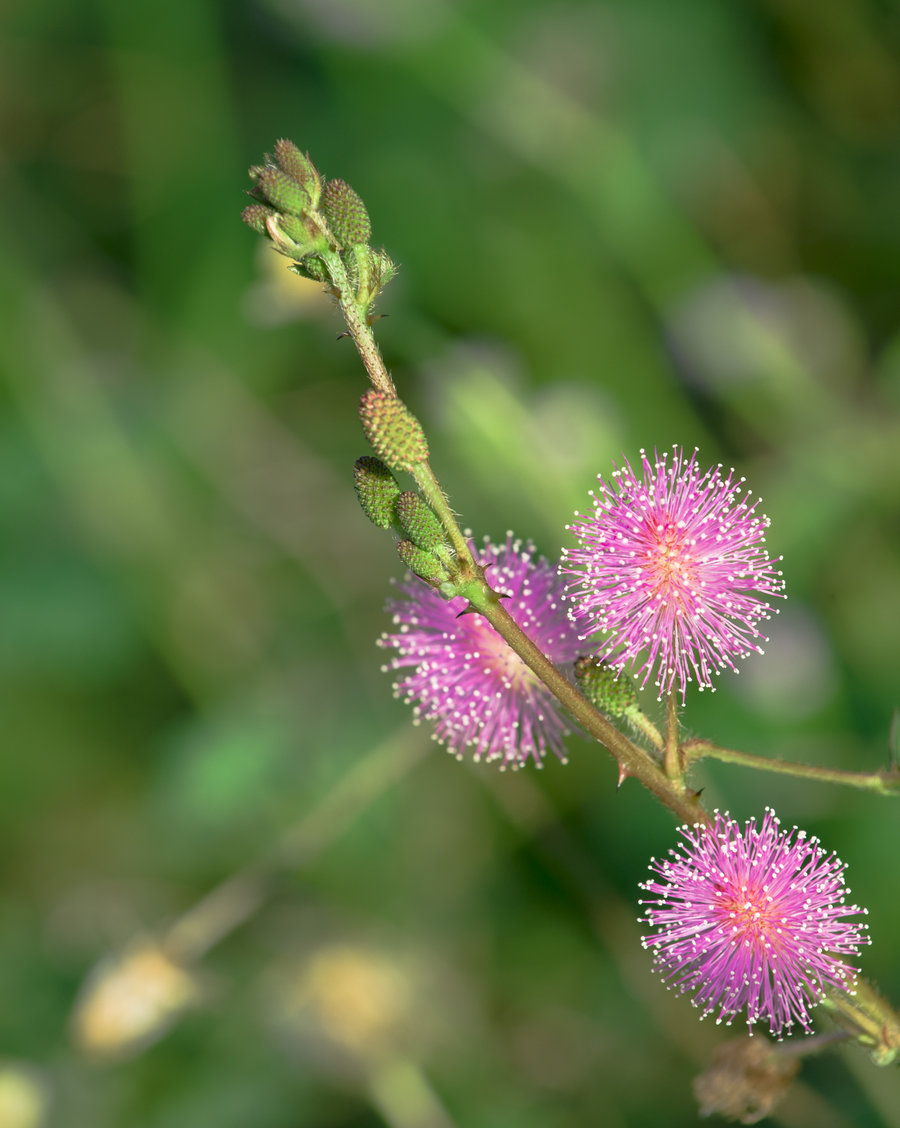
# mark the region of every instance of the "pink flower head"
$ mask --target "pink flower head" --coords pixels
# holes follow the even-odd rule
[[[641,450],[642,477],[627,462],[592,496],[594,512],[567,526],[579,539],[579,547],[565,552],[561,570],[576,577],[568,583],[572,619],[583,629],[582,640],[600,631],[606,635],[598,645],[597,657],[619,670],[630,665],[643,686],[653,674],[661,697],[676,687],[684,700],[687,682],[695,678],[701,688],[713,688],[712,676],[726,667],[736,671],[736,662],[768,640],[757,628],[758,621],[768,619],[773,608],[758,595],[782,596],[784,583],[762,543],[769,519],[756,513],[758,502],[741,495],[744,478],[736,479],[732,470],[723,478],[721,465],[701,473],[695,450],[688,461],[676,446],[669,466],[667,453],[651,462]]]
[[[796,829],[783,833],[773,811],[767,808],[760,830],[753,819],[741,825],[716,811],[714,826],[680,827],[684,842],[662,863],[653,858],[650,869],[659,876],[641,885],[654,899],[642,901],[648,915],[642,920],[656,930],[641,940],[645,948],[652,949],[658,971],[680,993],[693,992],[693,1003],[707,1014],[718,1009],[717,1022],[729,1022],[746,1007],[748,1026],[768,1020],[770,1032],[780,1037],[797,1021],[805,1032],[811,1029],[808,1007],[822,999],[826,985],[851,990],[857,971],[838,957],[857,954],[860,946],[869,943],[864,924],[843,920],[847,915],[867,912],[855,905],[845,905],[844,866],[833,854],[827,856],[817,840]]]
[[[487,621],[478,614],[459,615],[468,606],[461,596],[447,601],[424,582],[410,578],[398,585],[406,598],[388,601],[397,630],[383,635],[378,644],[397,651],[384,670],[406,671],[395,684],[395,693],[415,705],[415,717],[434,723],[434,736],[461,760],[464,747],[473,746],[475,760],[502,761],[503,766],[519,767],[532,757],[539,766],[548,748],[565,761],[562,737],[569,731],[553,696]],[[488,579],[494,589],[509,596],[504,604],[512,617],[556,665],[572,662],[579,652],[579,639],[567,615],[563,585],[554,567],[536,553],[530,541],[524,546],[509,533],[505,544],[498,547],[486,541],[479,562],[488,568]]]

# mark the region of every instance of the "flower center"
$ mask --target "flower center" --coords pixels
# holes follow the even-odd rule
[[[684,530],[672,522],[648,527],[646,531],[647,548],[644,569],[647,583],[654,596],[663,600],[683,598],[694,584],[697,567],[686,547],[687,536]]]
[[[730,930],[734,939],[741,941],[763,942],[769,945],[777,944],[785,920],[779,906],[762,887],[743,886],[739,889],[729,888],[721,891],[717,908],[723,924]]]

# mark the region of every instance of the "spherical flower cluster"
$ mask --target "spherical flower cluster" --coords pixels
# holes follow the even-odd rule
[[[384,670],[405,671],[395,684],[395,693],[414,705],[416,718],[434,723],[434,736],[461,760],[464,747],[473,747],[475,760],[502,761],[503,766],[519,767],[531,757],[539,766],[548,749],[564,760],[563,736],[569,731],[554,697],[482,615],[462,613],[468,604],[460,597],[445,601],[433,588],[411,577],[399,585],[404,597],[387,602],[397,630],[383,634],[378,645],[397,651]],[[524,545],[509,534],[503,546],[486,543],[478,558],[495,590],[508,596],[504,605],[514,620],[557,666],[575,661],[580,641],[567,615],[563,584],[554,567],[536,554],[531,542]]]
[[[759,830],[754,819],[741,825],[716,811],[714,826],[681,827],[684,842],[662,863],[653,858],[650,869],[658,876],[640,886],[654,897],[641,902],[654,932],[641,940],[645,948],[653,950],[655,963],[663,978],[680,993],[693,992],[693,1003],[707,1014],[718,1009],[717,1022],[729,1022],[744,1008],[750,1029],[757,1020],[768,1021],[770,1033],[781,1037],[797,1021],[805,1032],[810,1030],[809,1006],[822,999],[826,985],[851,991],[858,969],[843,963],[841,955],[857,956],[859,947],[869,942],[865,925],[841,919],[867,910],[844,903],[849,890],[844,887],[844,865],[832,854],[826,856],[817,839],[796,828],[784,833],[773,811],[767,809]]]
[[[568,584],[573,619],[583,632],[582,640],[603,631],[596,656],[619,670],[629,665],[643,687],[653,674],[660,696],[676,688],[684,699],[687,682],[695,678],[701,687],[713,688],[712,676],[759,648],[768,639],[757,628],[758,621],[770,618],[771,606],[758,596],[782,596],[784,583],[763,545],[767,521],[741,492],[744,479],[735,479],[733,470],[723,477],[721,465],[702,473],[694,452],[688,461],[676,446],[670,465],[666,453],[651,463],[642,450],[642,476],[635,473],[627,462],[593,496],[593,513],[568,526],[579,540],[579,548],[566,551],[560,569],[574,577]]]

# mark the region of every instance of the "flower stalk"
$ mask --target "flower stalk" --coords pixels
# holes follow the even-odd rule
[[[685,743],[681,748],[688,768],[706,757],[759,770],[814,780],[819,782],[840,784],[886,796],[900,794],[900,767],[896,764],[874,772],[865,773],[805,764],[757,755],[733,749],[725,748],[705,740],[695,739]]]

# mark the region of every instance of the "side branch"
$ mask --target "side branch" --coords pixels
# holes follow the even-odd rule
[[[704,758],[711,758],[760,770],[849,786],[883,795],[900,795],[900,768],[896,765],[871,773],[861,773],[770,758],[718,746],[708,741],[692,740],[682,746],[682,752],[688,766]]]

